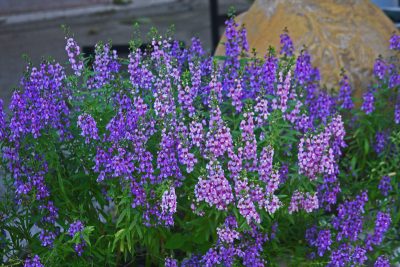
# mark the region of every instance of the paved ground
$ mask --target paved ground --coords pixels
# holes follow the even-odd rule
[[[112,0],[56,0],[58,1],[50,0],[2,0],[0,3],[0,14],[9,14],[24,13],[36,11],[51,10],[56,10],[62,8],[80,7],[92,5],[101,4],[112,3]]]
[[[93,45],[98,41],[112,40],[114,44],[127,44],[132,34],[132,26],[135,21],[139,21],[142,25],[143,33],[147,32],[152,25],[164,33],[170,25],[175,24],[176,38],[189,43],[192,36],[199,36],[207,49],[211,49],[211,39],[208,0],[139,0],[135,0],[128,6],[116,6],[92,5],[90,10],[85,9],[69,10],[54,10],[39,14],[18,14],[14,16],[3,17],[3,23],[0,22],[0,98],[4,99],[5,103],[9,102],[13,88],[17,87],[23,70],[26,64],[21,55],[27,54],[34,64],[39,64],[42,59],[51,57],[61,62],[66,62],[64,33],[61,27],[62,23],[68,26],[81,46]],[[220,5],[220,13],[227,12],[230,6],[234,6],[238,12],[245,10],[250,6],[251,1],[245,0],[221,0]]]

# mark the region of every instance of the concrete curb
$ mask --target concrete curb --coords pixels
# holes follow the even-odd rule
[[[120,11],[125,11],[135,9],[150,8],[154,8],[160,5],[171,4],[177,3],[178,0],[152,0],[148,1],[134,1],[133,3],[124,5],[105,4],[101,4],[93,6],[75,8],[45,11],[11,15],[0,16],[0,25],[11,25],[50,20],[59,19],[69,17],[75,17],[91,15],[100,13],[104,13]]]

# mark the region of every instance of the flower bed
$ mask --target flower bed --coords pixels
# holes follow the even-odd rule
[[[75,40],[69,36],[66,47],[70,65],[67,69],[54,61],[45,61],[39,67],[28,66],[19,90],[12,95],[9,116],[2,111],[0,133],[3,164],[9,189],[1,204],[2,247],[1,258],[6,265],[43,266],[132,266],[140,264],[174,266],[263,266],[286,262],[310,266],[357,266],[375,262],[375,266],[387,266],[400,260],[394,249],[399,247],[399,203],[400,95],[397,57],[376,60],[370,89],[365,93],[360,108],[356,108],[358,99],[352,99],[351,84],[343,70],[337,95],[320,87],[318,69],[312,66],[310,56],[305,49],[297,54],[286,30],[281,36],[281,48],[277,52],[271,47],[262,61],[249,52],[245,28],[239,28],[232,19],[226,22],[226,57],[211,57],[205,53],[198,39],[193,39],[190,47],[182,47],[170,38],[155,34],[148,49],[140,50],[140,40],[132,41],[129,59],[120,59],[109,44],[97,44],[93,63],[83,56]],[[394,35],[389,46],[396,54],[400,47],[399,36]]]

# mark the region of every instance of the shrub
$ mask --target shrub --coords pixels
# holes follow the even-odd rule
[[[97,43],[94,58],[85,58],[73,38],[68,37],[66,48],[71,70],[53,61],[45,61],[38,67],[28,66],[19,90],[13,93],[8,116],[2,109],[0,121],[1,154],[8,189],[1,202],[2,249],[1,258],[5,265],[44,266],[125,266],[129,265],[202,266],[254,266],[273,265],[285,261],[292,264],[337,266],[362,265],[376,261],[375,266],[384,266],[400,261],[394,250],[399,246],[399,194],[398,177],[400,162],[400,96],[397,58],[377,58],[370,90],[364,94],[362,105],[352,98],[351,84],[344,70],[338,94],[330,93],[320,87],[319,70],[311,65],[311,57],[304,48],[297,56],[287,31],[282,34],[279,54],[271,47],[262,60],[249,53],[245,28],[239,28],[232,19],[226,22],[226,56],[211,57],[205,53],[198,39],[192,39],[191,47],[183,47],[176,41],[156,35],[144,50],[138,40],[132,41],[129,59],[119,58],[109,43]],[[398,35],[393,35],[390,48],[397,54],[399,47]]]

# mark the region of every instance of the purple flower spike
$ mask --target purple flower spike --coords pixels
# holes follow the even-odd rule
[[[390,40],[390,49],[395,50],[400,50],[400,35],[394,34],[393,34]]]
[[[363,99],[364,101],[362,105],[361,110],[362,110],[367,114],[371,114],[374,110],[375,109],[374,102],[374,94],[371,90],[363,94]]]
[[[280,41],[281,47],[280,54],[284,55],[288,57],[292,56],[294,52],[294,46],[292,41],[288,33],[288,30],[285,28],[283,33],[280,36]]]
[[[36,255],[32,258],[27,258],[24,263],[24,267],[43,267],[45,266],[41,263],[40,258],[38,255]]]
[[[354,104],[351,97],[352,92],[348,77],[347,75],[343,75],[342,79],[340,82],[340,89],[339,93],[338,100],[341,104],[341,107],[344,109],[352,109],[354,106]]]
[[[379,256],[376,261],[374,265],[374,267],[390,267],[390,263],[388,259],[384,256]]]
[[[78,116],[78,121],[77,123],[79,127],[80,127],[82,131],[81,135],[86,138],[85,141],[86,144],[90,143],[90,139],[97,140],[99,139],[97,126],[96,122],[90,114],[84,114]]]
[[[392,189],[393,189],[391,183],[391,178],[388,176],[383,176],[380,181],[378,187],[379,190],[381,191],[382,195],[387,196]]]

